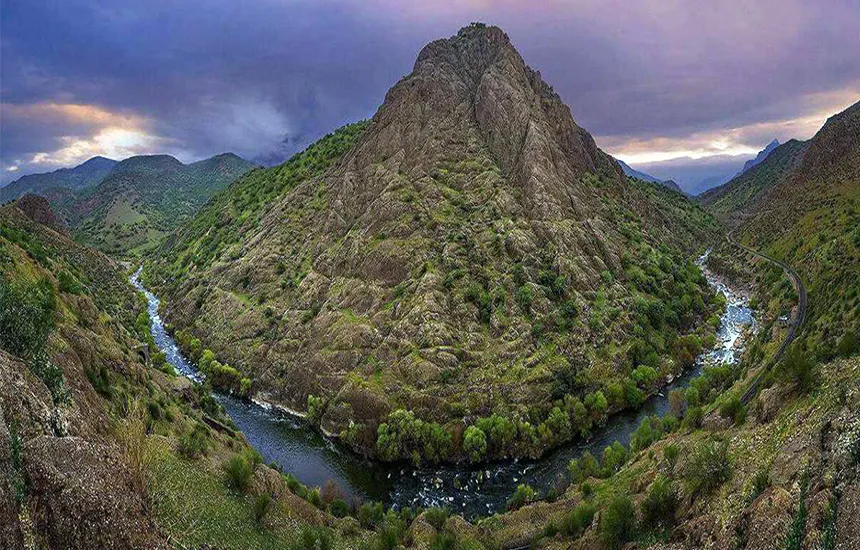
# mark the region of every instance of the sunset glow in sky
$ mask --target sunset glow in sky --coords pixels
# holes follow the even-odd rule
[[[711,158],[749,158],[772,139],[809,138],[828,117],[860,99],[860,4],[854,1],[787,0],[692,2],[593,0],[533,2],[511,1],[422,2],[337,0],[180,1],[82,0],[3,0],[0,15],[0,184],[24,175],[74,165],[96,155],[118,158],[145,153],[170,153],[187,162],[229,150],[260,163],[275,164],[343,123],[372,116],[390,86],[410,71],[416,55],[427,42],[452,35],[473,20],[502,26],[530,66],[540,71],[571,108],[577,122],[593,134],[602,148],[637,167],[658,166],[662,161],[698,163]]]

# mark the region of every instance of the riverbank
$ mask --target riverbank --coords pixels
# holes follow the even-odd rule
[[[713,349],[697,358],[694,367],[682,373],[649,397],[639,409],[622,411],[611,416],[604,427],[597,429],[588,440],[574,441],[550,451],[538,460],[510,460],[485,463],[415,467],[369,461],[336,444],[334,434],[323,435],[310,425],[304,413],[278,406],[259,396],[250,402],[219,393],[218,399],[251,445],[259,451],[267,463],[274,462],[297,477],[303,484],[320,486],[332,479],[349,496],[378,500],[388,505],[403,507],[445,505],[469,517],[488,514],[501,510],[517,485],[525,483],[545,492],[567,474],[567,464],[587,451],[599,456],[603,449],[616,441],[627,446],[634,431],[645,418],[654,415],[663,416],[669,411],[669,391],[684,387],[708,365],[737,360],[738,347],[743,340],[744,327],[754,322],[745,297],[735,293],[703,265],[705,275],[711,285],[726,298],[726,305]],[[159,299],[142,286],[139,270],[131,277],[132,284],[146,295],[155,342],[179,372],[197,381],[201,380],[200,374],[167,332],[158,311]]]

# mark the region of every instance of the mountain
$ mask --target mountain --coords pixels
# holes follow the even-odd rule
[[[60,187],[43,188],[39,191],[67,221],[76,240],[112,254],[136,256],[153,247],[166,233],[188,218],[215,193],[252,168],[253,164],[233,154],[227,153],[186,165],[170,155],[134,156],[117,163],[94,186],[77,191]]]
[[[663,185],[672,190],[683,193],[679,186],[672,180],[662,180],[643,172],[634,169],[619,159],[615,159],[619,164],[626,175],[632,177],[651,183],[655,183]]]
[[[16,199],[28,193],[37,194],[43,194],[47,189],[56,188],[73,191],[79,191],[93,186],[100,182],[110,171],[117,162],[104,157],[96,156],[73,168],[64,168],[52,172],[28,175],[24,176],[0,189],[0,193],[5,201]]]
[[[764,193],[788,175],[802,158],[808,146],[808,143],[796,140],[791,140],[779,146],[769,154],[765,160],[749,169],[742,172],[726,183],[708,190],[698,196],[696,200],[723,221],[731,224],[733,219],[748,216]]]
[[[545,425],[557,398],[587,399],[596,418],[635,403],[642,391],[629,375],[644,360],[660,371],[678,370],[686,361],[679,337],[697,341],[710,329],[700,323],[713,310],[712,293],[691,260],[717,232],[716,222],[684,197],[661,187],[626,178],[620,166],[575,121],[557,94],[524,62],[503,31],[474,24],[453,37],[432,42],[420,52],[411,74],[394,85],[371,121],[341,128],[280,166],[252,172],[212,199],[194,218],[171,235],[145,268],[146,279],[165,296],[166,315],[192,354],[208,348],[221,364],[228,363],[253,381],[252,395],[294,409],[308,409],[314,420],[358,450],[387,459],[444,460],[464,457],[461,444],[450,439],[465,419],[498,415],[523,429],[513,442],[491,442],[488,455],[536,455],[587,427],[551,429]],[[395,424],[420,422],[433,442],[404,441]],[[602,388],[613,395],[610,402],[594,393]],[[619,394],[625,383],[632,403]]]
[[[823,359],[831,358],[841,339],[860,324],[860,183],[860,103],[856,103],[844,111],[828,119],[822,128],[806,143],[790,141],[775,149],[762,163],[736,178],[710,196],[701,198],[705,207],[735,227],[734,232],[740,242],[763,251],[793,267],[806,284],[808,307],[802,338],[806,347]]]
[[[757,154],[755,158],[750,160],[746,161],[741,171],[738,175],[743,173],[762,162],[771,152],[777,148],[780,144],[778,140],[774,139],[761,151]]]

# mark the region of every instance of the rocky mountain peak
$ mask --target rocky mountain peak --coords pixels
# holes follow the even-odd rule
[[[387,169],[415,177],[426,174],[443,163],[481,153],[489,156],[511,183],[521,191],[522,206],[532,218],[574,217],[581,219],[594,208],[594,195],[579,188],[579,179],[586,173],[601,173],[620,184],[624,173],[615,161],[598,149],[591,135],[575,123],[569,109],[538,73],[527,66],[505,33],[497,27],[471,24],[452,37],[431,42],[419,54],[412,72],[390,90],[363,138],[344,164],[344,169],[337,177],[347,179],[342,204],[335,203],[339,220],[355,220],[379,195],[385,182],[374,169],[367,173],[369,168],[382,162]]]

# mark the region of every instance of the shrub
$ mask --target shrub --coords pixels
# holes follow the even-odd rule
[[[241,492],[246,491],[253,475],[253,467],[246,457],[239,455],[233,455],[224,467],[228,486]]]
[[[198,457],[205,453],[208,446],[208,430],[202,423],[195,423],[194,428],[180,436],[178,444],[178,451],[181,456],[189,459],[193,459]]]
[[[813,376],[813,363],[809,357],[802,351],[797,346],[793,346],[788,352],[782,361],[778,370],[778,373],[782,379],[796,384],[799,390],[805,393],[811,389],[814,381]]]
[[[357,520],[358,518],[360,525],[366,529],[371,529],[381,522],[383,517],[383,505],[379,502],[366,502],[359,507]]]
[[[406,524],[404,520],[398,517],[394,511],[390,511],[385,516],[384,520],[377,529],[376,546],[377,550],[393,550],[400,546],[403,536],[406,530]]]
[[[578,537],[590,526],[596,513],[597,509],[593,503],[587,502],[580,502],[575,508],[564,515],[556,527],[559,532],[570,537]]]
[[[749,497],[750,502],[756,499],[771,483],[767,469],[762,469],[757,471],[752,480],[752,484]]]
[[[330,503],[328,507],[329,512],[336,518],[341,518],[345,517],[349,514],[350,510],[349,506],[345,500],[341,498],[337,498]]]
[[[324,527],[308,527],[303,528],[299,537],[292,546],[292,550],[331,550],[334,546],[334,537],[331,529]]]
[[[843,357],[847,357],[857,352],[860,347],[860,342],[853,331],[848,330],[841,338],[837,346],[837,354]]]
[[[631,374],[631,376],[638,386],[646,388],[654,384],[659,375],[655,369],[649,366],[643,365],[639,365]]]
[[[61,292],[72,294],[81,294],[84,290],[80,283],[72,274],[62,269],[58,274],[58,285]]]
[[[701,427],[704,415],[702,408],[698,406],[688,408],[686,412],[682,424],[686,430],[694,430]]]
[[[462,546],[456,534],[448,532],[442,533],[435,533],[431,539],[430,550],[460,550]]]
[[[611,549],[615,549],[619,548],[626,542],[632,539],[636,534],[636,519],[635,508],[632,500],[627,496],[614,497],[602,516],[600,526],[600,538],[607,547]]]
[[[746,417],[746,410],[740,399],[736,394],[732,393],[724,400],[720,407],[719,412],[722,417],[732,419],[735,424],[742,424]]]
[[[533,501],[537,495],[533,488],[527,484],[519,484],[512,496],[508,500],[505,507],[509,510],[516,510]]]
[[[731,477],[731,467],[728,454],[728,443],[717,441],[709,441],[700,444],[689,459],[686,470],[685,478],[689,489],[692,494],[700,493],[708,493],[726,481]]]
[[[442,529],[450,514],[450,510],[446,507],[429,507],[424,513],[425,520],[436,529],[438,530]]]
[[[684,391],[680,389],[672,389],[669,394],[669,401],[670,411],[675,417],[680,418],[683,416],[684,410]]]
[[[668,529],[674,524],[676,511],[678,506],[678,497],[670,479],[660,474],[651,485],[646,496],[641,505],[642,521],[647,528],[654,528]]]
[[[472,461],[476,462],[480,460],[485,456],[487,448],[487,441],[485,433],[481,429],[476,426],[469,426],[465,431],[463,443],[464,450],[469,456]]]
[[[307,416],[310,421],[315,423],[319,421],[325,409],[325,400],[321,397],[312,395],[308,395],[307,402]]]
[[[255,497],[253,508],[255,520],[258,523],[262,523],[270,508],[272,503],[272,496],[268,493],[263,493]]]
[[[585,451],[580,458],[571,460],[568,465],[568,469],[573,483],[579,483],[591,477],[598,476],[600,468],[597,460],[589,451]]]
[[[684,398],[686,402],[687,407],[695,407],[701,404],[699,392],[697,388],[693,386],[688,386],[684,393]]]
[[[381,457],[385,460],[395,460],[399,458],[411,457],[414,462],[419,463],[423,460],[437,462],[446,456],[450,449],[452,437],[450,433],[437,423],[423,421],[415,417],[412,411],[398,409],[390,414],[386,422],[379,425],[377,432],[377,448]]]
[[[674,444],[668,444],[664,447],[663,452],[664,458],[670,469],[670,471],[674,471],[680,451],[679,447]]]
[[[627,459],[627,450],[620,442],[615,441],[612,446],[607,446],[602,453],[602,471],[603,477],[609,477],[619,470],[623,466]]]

